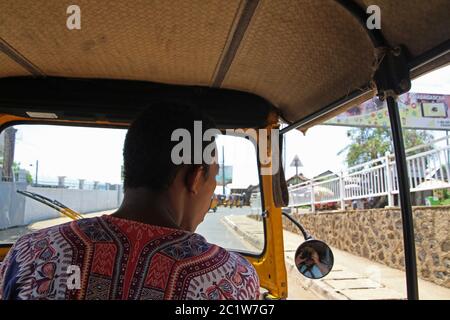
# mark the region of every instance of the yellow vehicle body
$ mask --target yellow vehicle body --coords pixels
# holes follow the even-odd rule
[[[219,204],[219,200],[218,200],[217,196],[214,196],[212,200],[211,201],[210,210],[214,211],[215,212],[216,212]]]
[[[3,261],[9,251],[11,247],[11,245],[9,244],[1,245],[0,243],[0,262]]]

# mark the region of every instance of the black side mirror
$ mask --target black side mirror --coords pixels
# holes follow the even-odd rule
[[[295,255],[295,264],[297,268],[301,274],[308,278],[315,279],[319,279],[324,277],[332,270],[334,263],[334,257],[332,251],[328,245],[322,241],[313,239],[311,239],[302,243],[297,249]]]

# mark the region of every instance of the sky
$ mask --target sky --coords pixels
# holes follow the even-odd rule
[[[39,183],[57,181],[57,176],[66,176],[68,180],[85,179],[91,181],[109,182],[115,184],[121,182],[122,149],[126,131],[121,129],[86,128],[62,126],[32,125],[19,125],[15,127],[18,131],[16,137],[15,161],[20,163],[22,168],[29,170],[34,178],[36,161],[38,161],[38,177]]]
[[[84,179],[91,181],[109,182],[114,184],[121,182],[122,149],[126,131],[119,129],[85,128],[61,126],[19,125],[16,140],[15,161],[20,163],[22,168],[29,170],[34,178],[36,161],[39,161],[39,183],[57,181],[57,176],[66,176],[68,180]],[[345,167],[345,152],[338,156],[339,151],[343,149],[350,143],[346,133],[349,128],[345,127],[322,126],[318,125],[308,130],[305,135],[296,130],[288,133],[286,137],[286,151],[287,167],[285,171],[287,178],[295,174],[295,168],[289,165],[296,154],[304,165],[298,170],[307,177],[312,177],[328,170],[338,172]],[[240,186],[245,186],[258,183],[255,149],[251,143],[241,138],[228,136],[219,138],[218,143],[221,158],[221,145],[225,146],[225,165],[233,165],[233,185]],[[413,81],[411,92],[424,93],[450,94],[450,65],[423,76]],[[433,132],[436,138],[442,136],[444,132]]]

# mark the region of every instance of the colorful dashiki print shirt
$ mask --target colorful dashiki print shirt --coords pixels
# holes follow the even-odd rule
[[[149,225],[105,215],[103,216],[75,221],[34,232],[20,238],[11,249],[0,268],[0,298],[7,299],[237,299],[242,300],[259,298],[259,279],[253,266],[244,258],[238,254],[230,252],[218,246],[210,244],[200,235],[185,231]]]

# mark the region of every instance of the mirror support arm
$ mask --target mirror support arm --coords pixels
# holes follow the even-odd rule
[[[313,239],[313,238],[304,228],[300,223],[290,216],[287,212],[283,211],[282,210],[282,215],[289,219],[292,223],[300,229],[302,233],[305,240],[305,241],[308,240]]]

